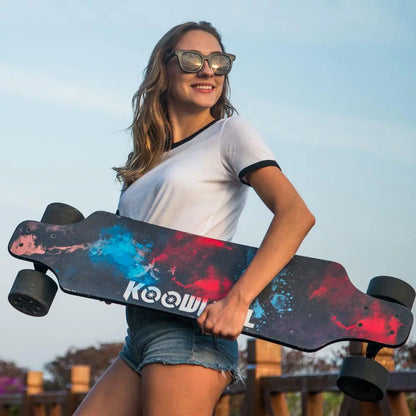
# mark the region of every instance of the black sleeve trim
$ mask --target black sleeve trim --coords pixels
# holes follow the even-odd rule
[[[250,186],[250,184],[245,180],[246,175],[261,168],[269,166],[274,166],[281,170],[281,169],[277,162],[273,160],[265,160],[253,164],[243,169],[239,174],[239,178],[242,183]]]

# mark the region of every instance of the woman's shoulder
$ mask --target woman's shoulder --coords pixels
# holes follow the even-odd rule
[[[222,131],[223,140],[227,140],[227,136],[231,140],[235,140],[247,138],[253,140],[261,136],[257,129],[244,117],[239,115],[235,115],[225,119],[221,120],[223,122],[223,126]]]
[[[224,128],[231,129],[238,129],[244,127],[250,126],[250,124],[247,119],[240,115],[235,115],[228,117],[221,120],[224,126]]]

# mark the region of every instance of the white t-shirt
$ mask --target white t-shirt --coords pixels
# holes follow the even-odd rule
[[[238,221],[246,201],[249,188],[244,176],[248,173],[265,166],[278,166],[272,153],[265,144],[261,136],[252,126],[238,115],[213,122],[189,137],[173,145],[172,149],[164,154],[160,164],[130,185],[128,189],[121,193],[118,209],[120,215],[142,221],[196,234],[224,240],[231,240],[236,230]]]

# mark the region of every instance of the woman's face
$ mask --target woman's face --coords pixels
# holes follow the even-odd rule
[[[206,60],[201,70],[195,73],[186,73],[179,68],[178,59],[175,55],[167,64],[167,71],[170,86],[167,101],[168,111],[191,113],[198,113],[206,111],[209,113],[209,109],[214,106],[220,97],[223,90],[225,75],[215,76]],[[204,55],[222,51],[220,44],[214,36],[204,31],[198,30],[192,30],[185,33],[176,45],[175,50],[195,50]]]

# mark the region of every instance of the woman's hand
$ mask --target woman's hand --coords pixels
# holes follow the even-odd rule
[[[249,306],[246,302],[237,299],[230,294],[224,298],[208,305],[207,306],[199,317],[197,321],[203,333],[212,335],[216,337],[223,338],[229,340],[235,340],[240,334],[243,328],[246,318]]]

